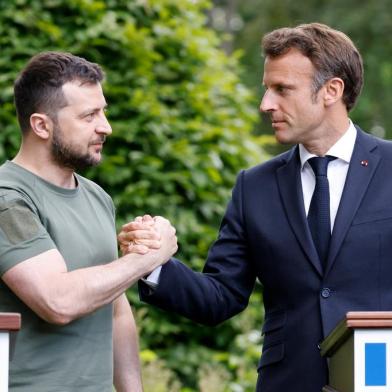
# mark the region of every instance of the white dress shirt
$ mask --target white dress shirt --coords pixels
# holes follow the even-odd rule
[[[330,148],[326,154],[337,158],[329,163],[328,168],[327,175],[329,183],[330,193],[330,206],[331,232],[332,232],[336,216],[343,190],[357,134],[356,128],[350,120],[349,128],[337,142]],[[301,179],[305,211],[307,216],[309,209],[311,200],[315,186],[315,176],[308,160],[316,155],[309,153],[304,146],[300,144],[299,149],[301,164]]]
[[[329,163],[328,167],[327,176],[329,181],[330,193],[330,201],[331,231],[332,231],[344,186],[357,134],[356,128],[350,120],[348,129],[343,135],[328,151],[326,155],[330,155],[337,158]],[[299,149],[301,164],[301,178],[304,203],[306,215],[308,214],[311,200],[315,186],[315,175],[307,159],[316,156],[308,152],[304,146],[300,143]],[[159,277],[161,270],[161,266],[153,271],[144,281],[153,287],[158,284]]]

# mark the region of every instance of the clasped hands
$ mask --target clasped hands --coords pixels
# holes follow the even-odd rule
[[[173,254],[175,254],[178,248],[175,228],[171,225],[170,221],[160,216],[152,217],[149,215],[145,215],[142,217],[138,217],[133,221],[123,225],[118,237],[119,246],[123,256],[130,253],[137,253],[143,255],[152,252],[157,252],[161,254],[162,258],[162,262],[166,262]]]

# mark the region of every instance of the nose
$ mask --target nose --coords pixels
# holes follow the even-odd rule
[[[111,134],[112,133],[112,129],[110,124],[106,117],[105,112],[102,112],[101,117],[100,115],[99,121],[96,127],[96,132],[100,134],[103,134],[107,136]]]
[[[267,89],[264,94],[260,104],[259,110],[262,112],[266,113],[277,110],[277,105],[273,92],[268,89]]]

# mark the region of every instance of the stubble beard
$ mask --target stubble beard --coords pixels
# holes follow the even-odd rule
[[[63,134],[60,126],[56,124],[53,131],[53,137],[51,147],[51,153],[53,161],[60,167],[68,168],[74,171],[80,171],[86,169],[90,167],[96,166],[100,163],[100,159],[96,159],[93,155],[87,152],[85,153],[80,153],[72,144],[68,144],[64,141]]]

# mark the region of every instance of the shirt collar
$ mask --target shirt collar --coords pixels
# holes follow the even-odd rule
[[[326,155],[330,155],[342,160],[350,164],[351,157],[353,152],[357,131],[351,120],[349,120],[349,126],[347,130],[340,138],[328,151]],[[317,156],[311,153],[301,144],[299,144],[299,150],[301,165],[301,170],[305,163],[312,157]]]

